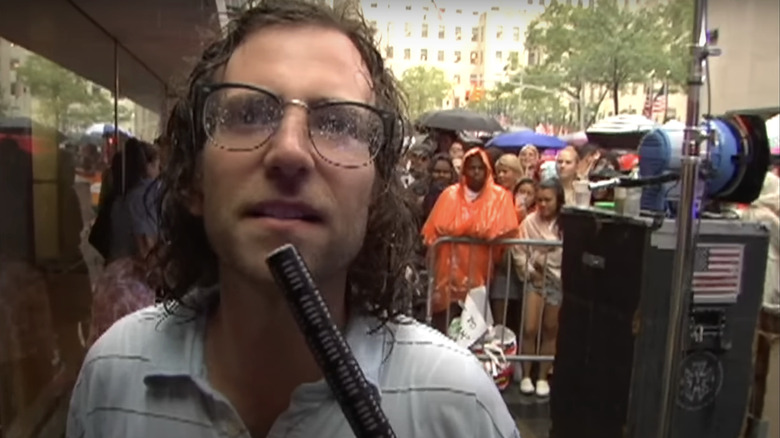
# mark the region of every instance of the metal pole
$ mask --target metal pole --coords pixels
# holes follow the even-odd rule
[[[579,111],[579,127],[580,131],[586,131],[586,106],[584,100],[584,92],[583,88],[579,88],[577,104]]]
[[[686,126],[682,156],[680,201],[677,221],[677,243],[673,266],[668,327],[664,364],[662,378],[662,394],[658,434],[658,438],[667,438],[671,436],[679,377],[679,365],[681,360],[684,320],[688,313],[691,270],[694,252],[692,231],[695,214],[696,187],[700,163],[699,154],[700,131],[698,127],[700,115],[700,91],[707,54],[707,0],[694,0],[694,30],[692,36],[693,47],[688,86],[688,94]]]

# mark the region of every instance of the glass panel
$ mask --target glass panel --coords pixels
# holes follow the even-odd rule
[[[21,6],[17,14],[0,14],[0,172],[3,182],[0,186],[0,285],[0,435],[37,436],[37,430],[63,431],[69,392],[86,350],[84,341],[89,332],[93,284],[98,277],[102,259],[87,241],[91,224],[95,218],[102,175],[111,159],[111,139],[103,133],[106,125],[110,128],[114,120],[114,50],[112,40],[65,2],[54,2],[42,10]]]
[[[152,72],[124,49],[120,47],[118,51],[118,61],[117,65],[119,80],[119,126],[127,130],[134,136],[148,142],[153,142],[160,134],[161,123],[160,119],[165,102],[165,86]]]

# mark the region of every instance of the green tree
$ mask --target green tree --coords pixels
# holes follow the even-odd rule
[[[692,41],[692,34],[694,18],[694,11],[692,3],[688,0],[669,0],[659,4],[652,9],[648,15],[648,20],[654,20],[655,29],[659,32],[659,39],[663,44],[662,49],[668,56],[663,57],[659,73],[667,71],[670,87],[674,90],[688,91],[684,89],[687,82],[690,66],[690,45]]]
[[[667,71],[673,74],[672,67],[680,64],[680,57],[677,31],[683,27],[684,18],[677,17],[673,24],[668,23],[668,14],[681,12],[681,1],[672,0],[672,4],[634,10],[622,7],[617,0],[598,0],[594,7],[584,8],[558,3],[551,5],[529,25],[526,37],[527,48],[542,58],[538,65],[532,66],[524,71],[525,80],[544,86],[556,87],[579,103],[577,111],[587,111],[587,107],[597,107],[608,94],[612,96],[614,112],[618,114],[620,93],[629,83],[646,83],[653,73],[657,75]],[[592,87],[597,90],[596,97],[590,103],[585,100],[585,90]]]
[[[113,120],[113,97],[109,92],[55,63],[37,55],[29,55],[18,69],[17,75],[30,91],[34,99],[38,101],[36,108],[36,117],[41,122],[65,132],[72,132],[81,130],[93,123]],[[120,113],[121,117],[128,117]]]
[[[423,66],[417,66],[409,69],[404,72],[400,81],[400,85],[405,95],[409,113],[411,120],[415,120],[424,113],[441,107],[442,101],[447,95],[451,88],[450,83],[446,80],[444,72],[438,68]]]

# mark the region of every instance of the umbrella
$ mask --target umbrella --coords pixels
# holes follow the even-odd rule
[[[636,150],[644,137],[647,133],[660,127],[656,122],[640,115],[631,115],[621,114],[621,115],[609,117],[598,122],[585,131],[589,141],[595,143],[605,149],[613,149]]]
[[[560,149],[567,146],[566,142],[556,137],[543,134],[536,133],[532,131],[520,131],[502,134],[492,139],[486,146],[494,146],[502,148],[507,148],[520,147],[531,144],[541,148]]]
[[[97,135],[101,136],[108,135],[113,135],[116,129],[113,124],[105,123],[97,123],[88,127],[85,132],[86,135]],[[126,136],[131,137],[132,135],[128,132],[120,128],[119,133]]]
[[[575,146],[581,146],[587,143],[588,139],[587,134],[583,131],[579,131],[577,132],[571,133],[560,136],[560,139],[566,142]]]
[[[494,132],[503,130],[500,124],[493,118],[468,110],[459,108],[439,111],[423,115],[419,120],[418,123],[429,128],[456,131],[471,131]]]

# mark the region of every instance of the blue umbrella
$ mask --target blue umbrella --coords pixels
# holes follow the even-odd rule
[[[561,149],[567,146],[566,142],[556,137],[538,133],[531,131],[520,131],[501,134],[495,137],[487,144],[488,147],[493,146],[501,148],[507,148],[520,147],[531,144],[541,148]]]
[[[95,135],[99,136],[112,135],[114,134],[115,128],[113,124],[105,123],[95,123],[87,128],[85,132],[86,135]],[[119,131],[120,135],[131,136],[130,133],[120,128]]]

